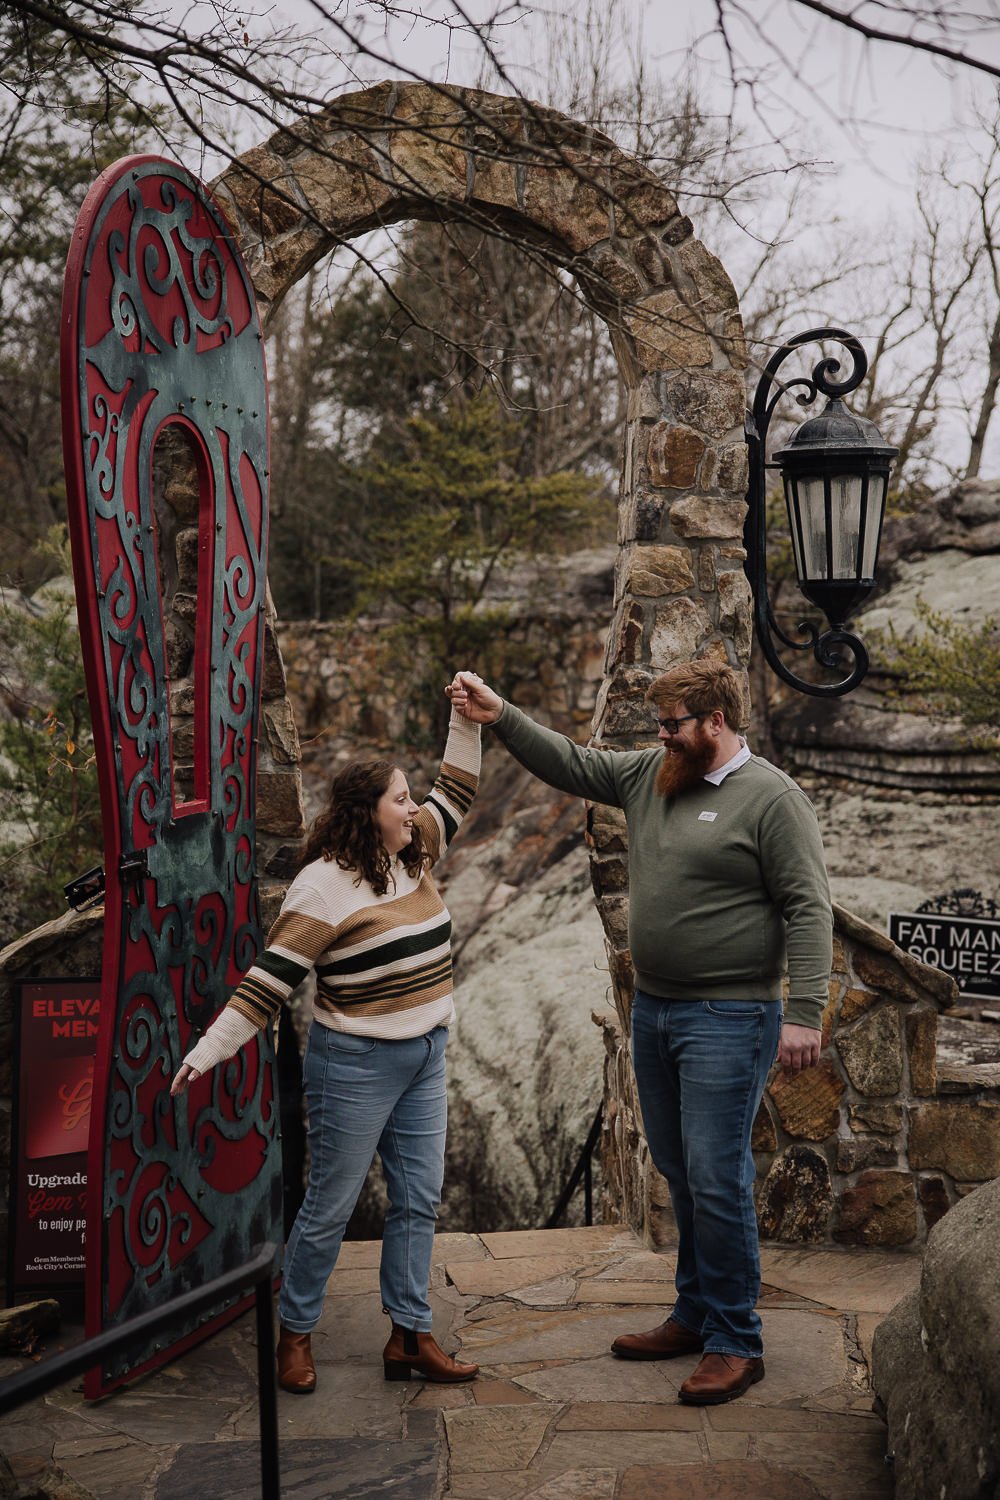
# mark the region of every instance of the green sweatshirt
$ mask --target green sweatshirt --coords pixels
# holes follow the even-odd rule
[[[790,984],[786,1021],[818,1029],[827,998],[832,959],[832,914],[820,832],[812,805],[790,777],[756,755],[716,785],[704,779],[670,800],[654,790],[661,749],[620,752],[585,748],[535,723],[509,703],[492,727],[513,755],[535,775],[556,788],[624,809],[629,833],[629,942],[637,986],[653,996],[681,1000],[750,999],[779,1002],[786,961]]]

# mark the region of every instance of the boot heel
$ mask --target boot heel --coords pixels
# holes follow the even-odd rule
[[[384,1377],[386,1381],[392,1381],[409,1380],[411,1367],[408,1363],[394,1360],[384,1360]]]

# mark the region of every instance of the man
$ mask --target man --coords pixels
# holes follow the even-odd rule
[[[674,667],[654,681],[647,695],[658,713],[661,748],[622,753],[588,749],[537,725],[472,674],[459,673],[448,690],[453,706],[475,722],[490,725],[514,756],[541,779],[562,790],[625,809],[629,833],[629,937],[636,987],[632,1010],[632,1053],[645,1131],[653,1161],[668,1182],[678,1230],[676,1304],[669,1320],[647,1333],[621,1335],[611,1347],[626,1359],[664,1359],[701,1352],[701,1362],[679,1389],[682,1402],[715,1405],[738,1397],[764,1376],[761,1324],[754,1305],[761,1285],[750,1135],[769,1070],[776,1057],[788,1074],[817,1064],[832,956],[832,915],[820,833],[811,803],[788,776],[751,752],[739,732],[744,715],[740,678],[732,668],[709,660]],[[787,958],[789,998],[783,1019],[781,994]]]

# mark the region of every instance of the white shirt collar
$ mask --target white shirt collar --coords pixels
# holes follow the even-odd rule
[[[732,758],[719,768],[705,774],[704,779],[716,785],[720,785],[726,777],[744,765],[751,757],[752,753],[745,739],[741,735],[740,740],[740,748]]]

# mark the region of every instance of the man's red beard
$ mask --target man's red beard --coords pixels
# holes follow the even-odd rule
[[[700,724],[699,737],[690,745],[680,742],[675,742],[676,749],[664,749],[656,780],[656,792],[666,798],[675,797],[701,780],[712,765],[716,752],[716,744]]]

